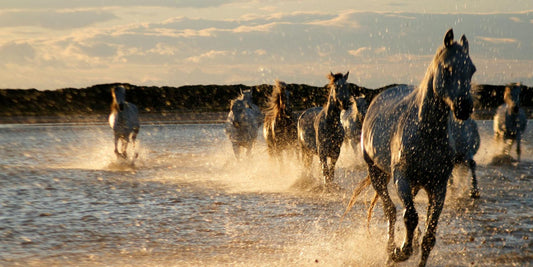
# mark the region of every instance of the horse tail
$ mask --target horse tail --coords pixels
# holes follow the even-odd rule
[[[359,182],[354,190],[351,198],[346,209],[341,218],[341,221],[345,216],[351,209],[354,206],[356,198],[361,192],[371,184],[370,176],[368,174],[364,179]]]
[[[379,199],[379,196],[376,191],[374,195],[374,196],[370,204],[370,206],[367,212],[367,229],[369,228],[370,222],[373,212],[373,210],[376,204],[378,199]]]

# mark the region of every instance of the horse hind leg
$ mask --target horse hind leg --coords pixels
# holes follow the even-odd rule
[[[388,221],[388,234],[387,251],[390,259],[395,247],[395,234],[396,212],[396,208],[390,197],[387,187],[389,179],[389,175],[382,171],[367,160],[369,173],[372,185],[378,196],[382,199],[383,203],[383,207],[384,213]]]

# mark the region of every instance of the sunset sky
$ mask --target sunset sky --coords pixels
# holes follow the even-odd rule
[[[85,87],[100,83],[125,82],[138,85],[177,86],[192,84],[272,84],[276,78],[291,83],[326,84],[326,73],[350,71],[349,81],[359,85],[374,88],[393,83],[418,84],[448,28],[453,28],[457,40],[464,33],[469,40],[471,56],[478,70],[474,77],[474,83],[504,84],[511,82],[521,82],[533,87],[533,1],[470,0],[466,1],[381,0],[375,1],[302,1],[280,0],[252,1],[224,0],[126,0],[106,1],[84,0],[2,0],[0,4],[0,88],[36,88],[41,90],[71,87]]]

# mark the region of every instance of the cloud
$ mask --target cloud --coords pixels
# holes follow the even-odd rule
[[[228,54],[232,54],[231,52],[227,51],[218,51],[212,50],[197,56],[188,57],[186,60],[194,63],[199,63],[199,62],[204,60],[205,59],[212,59],[216,57],[230,55]]]
[[[9,42],[0,46],[0,57],[1,59],[0,64],[5,63],[17,63],[28,62],[35,57],[35,51],[33,47],[29,43],[23,42],[17,43],[19,42]]]
[[[357,49],[353,50],[348,50],[348,53],[353,56],[356,57],[360,57],[372,55],[376,55],[381,54],[387,51],[387,49],[385,46],[381,46],[381,47],[374,48],[370,47],[361,47]]]
[[[122,7],[155,7],[153,6],[161,7],[184,8],[201,8],[216,7],[236,2],[240,2],[243,0],[200,0],[202,1],[194,0],[158,0],[154,1],[138,0],[124,0],[102,1],[84,1],[62,0],[48,0],[44,1],[40,0],[27,0],[23,1],[19,0],[3,0],[1,5],[5,8],[18,9],[56,9],[60,8],[65,9],[90,8],[99,8],[111,6]]]
[[[46,10],[44,11],[36,10],[38,11],[8,11],[0,12],[0,27],[16,27],[33,26],[58,30],[65,29],[80,28],[88,26],[98,22],[102,22],[117,18],[116,16],[109,12],[98,10],[63,11]]]
[[[486,42],[492,43],[495,44],[506,44],[517,43],[518,41],[517,39],[513,38],[504,38],[488,37],[478,36],[477,38]]]

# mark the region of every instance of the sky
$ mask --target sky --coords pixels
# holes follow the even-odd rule
[[[289,0],[115,0],[105,1],[83,0],[1,0],[0,5],[0,88],[9,88],[49,90],[71,87],[82,88],[97,84],[120,82],[149,86],[176,86],[202,84],[273,84],[275,80],[321,86],[327,83],[326,74],[350,71],[349,82],[370,88],[376,88],[394,83],[418,84],[438,48],[442,45],[445,32],[452,27],[457,41],[464,34],[469,41],[471,57],[477,69],[472,82],[483,84],[504,84],[517,81],[533,87],[533,0],[469,0],[435,1],[413,0],[381,0],[371,1],[311,0],[307,1]]]

